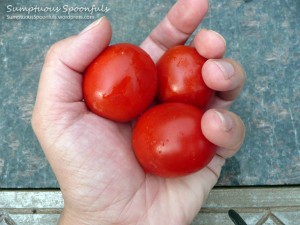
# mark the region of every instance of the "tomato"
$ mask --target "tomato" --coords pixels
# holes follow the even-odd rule
[[[156,66],[148,54],[139,47],[128,43],[119,43],[108,47],[90,64],[85,73],[83,79],[83,92],[84,100],[88,108],[93,112],[98,115],[115,121],[124,122],[132,120],[144,111],[152,102],[156,94],[157,86],[157,77]]]
[[[205,167],[212,159],[215,154],[216,146],[207,140],[204,136],[201,130],[201,119],[204,111],[194,106],[182,103],[164,103],[153,107],[144,113],[137,121],[134,127],[132,137],[132,144],[136,157],[145,171],[163,177],[174,177],[186,175],[197,171]]]
[[[162,102],[181,102],[191,104],[201,108],[205,108],[213,96],[214,95],[214,91],[207,87],[203,80],[202,75],[202,67],[207,59],[198,54],[195,48],[183,45],[174,47],[165,52],[165,54],[161,57],[157,63],[158,81],[158,99]]]

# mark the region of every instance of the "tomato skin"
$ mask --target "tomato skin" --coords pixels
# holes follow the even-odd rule
[[[134,151],[138,160],[145,171],[163,177],[174,177],[186,175],[197,171],[205,167],[211,160],[215,154],[216,146],[207,140],[202,133],[201,128],[201,119],[203,115],[203,111],[194,106],[182,103],[164,103],[156,106],[145,112],[137,121],[133,130],[132,143]]]
[[[187,103],[195,106],[201,108],[205,108],[210,101],[214,95],[214,91],[207,87],[202,77],[202,67],[207,59],[201,56],[196,50],[196,49],[188,46],[180,45],[182,46],[177,46],[170,49],[161,57],[157,63],[158,81],[158,99],[162,102],[178,102]]]
[[[157,86],[157,73],[155,64],[147,53],[139,47],[128,43],[119,43],[108,47],[90,64],[85,73],[83,79],[83,92],[84,100],[88,108],[97,115],[119,122],[126,122],[132,120],[142,113],[152,102],[156,94]]]

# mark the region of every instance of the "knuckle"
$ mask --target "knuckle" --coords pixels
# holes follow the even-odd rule
[[[244,82],[246,79],[246,73],[242,65],[238,60],[230,59],[229,60],[233,66],[235,70],[237,75],[241,77],[239,78]]]
[[[238,116],[234,114],[235,119],[236,123],[235,130],[233,135],[232,142],[230,146],[228,146],[228,149],[235,151],[236,151],[241,148],[242,144],[243,145],[246,133],[246,130],[245,125],[242,119]]]
[[[45,55],[45,61],[52,61],[58,54],[59,56],[60,42],[57,42],[55,43],[54,44],[50,46]]]
[[[39,120],[37,111],[36,106],[32,113],[31,124],[32,128],[35,134],[37,132],[39,125]]]

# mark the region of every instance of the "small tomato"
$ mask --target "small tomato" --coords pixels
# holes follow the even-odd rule
[[[119,122],[126,122],[132,120],[142,113],[152,102],[156,94],[157,86],[157,77],[156,66],[148,54],[141,48],[132,44],[124,43],[120,43],[108,47],[90,64],[85,73],[83,79],[83,94],[86,105],[91,111],[100,116]]]
[[[191,47],[182,45],[174,47],[166,51],[164,55],[161,57],[157,63],[158,81],[158,99],[162,102],[178,102],[187,103],[196,106],[200,108],[205,108],[210,101],[214,94],[214,91],[208,87],[206,85],[202,77],[202,67],[207,59],[201,56],[196,50],[197,49]]]
[[[186,175],[197,171],[205,167],[211,161],[215,154],[216,146],[206,139],[201,130],[201,122],[203,111],[195,106],[182,103],[164,103],[156,106],[145,112],[137,121],[133,130],[132,143],[135,154],[138,160],[145,171],[163,177],[174,177]]]

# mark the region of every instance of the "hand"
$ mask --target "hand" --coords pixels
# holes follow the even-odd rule
[[[198,50],[200,54],[210,59],[204,64],[203,71],[204,79],[208,86],[217,91],[217,95],[202,119],[202,128],[205,135],[209,140],[219,146],[215,157],[208,166],[195,174],[174,179],[165,179],[144,173],[136,160],[131,147],[131,125],[113,122],[97,116],[89,111],[82,100],[82,75],[85,69],[98,54],[109,44],[111,37],[111,26],[105,17],[95,22],[79,34],[58,42],[52,46],[48,52],[41,75],[36,103],[33,114],[32,123],[35,132],[57,178],[63,195],[65,205],[59,223],[63,225],[72,224],[102,224],[139,224],[148,225],[171,224],[175,225],[190,224],[207,197],[209,192],[216,183],[225,160],[235,154],[243,142],[245,130],[241,118],[226,110],[239,94],[242,88],[245,78],[241,65],[232,59],[221,59],[226,47],[224,39],[218,34],[209,30],[201,30],[196,36],[192,44]],[[141,45],[151,56],[155,62],[170,47],[184,43],[206,14],[208,7],[206,0],[179,0],[159,25],[155,28]]]

